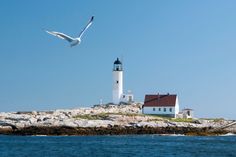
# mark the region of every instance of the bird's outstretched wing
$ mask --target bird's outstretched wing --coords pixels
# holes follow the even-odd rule
[[[81,32],[79,36],[80,39],[84,33],[91,25],[93,21],[94,17],[95,16],[92,16],[88,23],[85,27]]]
[[[63,33],[53,31],[49,31],[45,30],[46,32],[52,35],[60,38],[68,41],[69,42],[71,42],[75,40],[75,39]]]

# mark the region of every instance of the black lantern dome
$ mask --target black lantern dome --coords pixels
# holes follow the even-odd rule
[[[123,70],[122,65],[122,63],[119,59],[118,57],[117,60],[114,62],[113,71],[122,71]]]

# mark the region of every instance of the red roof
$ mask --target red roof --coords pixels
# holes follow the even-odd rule
[[[168,94],[162,95],[159,94],[155,95],[145,95],[145,99],[143,107],[155,106],[160,107],[166,106],[170,106],[174,107],[176,104],[177,95],[172,95]]]

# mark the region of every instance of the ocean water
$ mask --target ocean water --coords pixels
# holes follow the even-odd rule
[[[144,157],[236,157],[236,136],[201,137],[187,136],[169,136],[147,135],[130,135],[128,136],[0,136],[0,157],[74,157]]]

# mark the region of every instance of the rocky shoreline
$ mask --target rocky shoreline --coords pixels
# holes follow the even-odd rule
[[[10,128],[9,130],[5,129],[0,129],[0,133],[6,135],[34,135],[63,136],[67,135],[69,136],[78,135],[82,136],[89,135],[128,135],[133,134],[137,135],[144,134],[157,134],[164,135],[173,134],[179,135],[200,136],[214,136],[227,134],[229,132],[223,130],[219,131],[212,132],[211,133],[210,128],[199,128],[177,127],[137,127],[139,128],[132,127],[89,127],[85,128],[77,127],[72,127],[62,126],[58,127],[54,126],[50,127],[44,127],[30,126],[32,127],[27,127],[19,129],[11,130]]]
[[[234,125],[235,121],[220,119],[176,119],[166,118],[150,115],[144,115],[140,113],[141,104],[134,103],[129,105],[114,105],[110,104],[104,105],[98,105],[91,108],[83,108],[68,110],[42,111],[38,112],[34,111],[30,112],[16,112],[0,113],[0,134],[11,135],[116,135],[139,134],[171,134],[194,135],[198,136],[221,135],[229,133],[236,133],[236,125]]]

